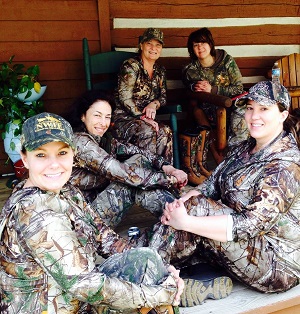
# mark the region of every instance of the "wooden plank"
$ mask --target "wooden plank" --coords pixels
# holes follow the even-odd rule
[[[85,80],[83,60],[81,59],[79,60],[70,60],[62,61],[58,60],[48,61],[40,61],[36,62],[40,67],[40,74],[39,79],[45,82],[48,81],[57,80],[59,81],[63,79],[66,80],[74,79],[79,80]],[[25,67],[34,64],[31,62],[24,62]]]
[[[84,37],[86,37],[90,39],[99,40],[99,33],[94,31],[98,26],[98,21],[83,21],[79,20],[71,21],[57,21],[53,22],[48,20],[44,21],[14,21],[12,26],[12,21],[0,21],[0,29],[5,31],[0,31],[0,42],[26,42],[31,44],[33,42],[54,42],[80,40]]]
[[[289,44],[300,44],[300,29],[299,25],[259,25],[255,26],[229,27],[210,28],[216,45],[220,46],[227,45],[247,45],[270,44],[276,44],[280,45]],[[137,47],[137,38],[143,33],[144,29],[134,28],[119,28],[111,30],[112,36],[112,44],[117,47]],[[165,47],[171,48],[178,47],[186,47],[189,34],[198,28],[176,28],[179,25],[174,25],[174,28],[168,28],[162,29],[165,37]],[[199,25],[199,28],[206,25]]]
[[[208,300],[201,305],[188,308],[180,308],[180,314],[193,314],[197,313],[206,314],[258,314],[275,314],[298,313],[297,311],[293,312],[290,311],[291,308],[299,309],[300,299],[299,293],[300,291],[300,285],[286,292],[269,294],[261,293],[250,289],[239,283],[234,281],[232,293],[226,298],[219,300]],[[287,313],[285,311],[287,307]]]
[[[73,103],[75,98],[79,96],[81,94],[79,91],[78,95],[75,95],[74,98],[57,99],[53,99],[45,100],[44,103],[45,107],[45,111],[48,112],[54,113],[60,115],[64,117],[72,110],[72,103]]]
[[[100,36],[101,48],[101,52],[104,52],[111,51],[111,38],[110,27],[110,23],[109,16],[110,18],[109,1],[107,0],[99,0],[97,1],[98,5],[98,12],[99,28]]]
[[[54,99],[64,99],[73,98],[77,95],[85,91],[85,80],[63,80],[59,81],[55,80],[56,81],[47,81],[47,89],[43,97],[43,100]]]
[[[137,1],[132,1],[110,0],[110,8],[111,16],[115,17],[140,18],[143,11],[148,18],[178,18],[215,18],[238,17],[243,17],[247,18],[252,17],[270,17],[275,16],[282,17],[286,16],[295,17],[299,16],[299,0],[267,1],[264,0],[252,0],[240,2],[233,0],[217,0],[213,1],[209,0],[200,1],[196,0],[191,0],[183,2],[182,0],[167,0],[162,2],[159,0]]]
[[[4,21],[46,21],[53,20],[51,21],[77,20],[81,21],[88,20],[98,21],[97,8],[97,4],[95,0],[61,0],[49,1],[31,0],[30,2],[27,0],[17,0],[5,1],[1,0],[0,4],[1,8],[0,13],[0,20]]]
[[[5,45],[1,45],[1,49],[0,62],[9,60],[10,56],[15,55],[14,61],[19,63],[27,62],[25,61],[31,62],[48,61],[57,60],[62,61],[69,60],[82,60],[82,39],[74,41],[46,42],[33,42],[29,45],[25,42],[6,42]],[[90,51],[92,54],[100,51],[100,45],[99,40],[89,42]]]
[[[77,41],[45,42],[32,42],[30,45],[26,42],[6,42],[5,45],[1,45],[1,60],[8,60],[11,55],[15,55],[16,56],[14,60],[17,62],[22,61],[45,60],[49,61],[52,60],[77,60],[82,58],[82,40],[77,40]]]

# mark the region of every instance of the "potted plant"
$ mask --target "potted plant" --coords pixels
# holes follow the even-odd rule
[[[23,122],[28,118],[44,111],[43,103],[39,98],[45,93],[46,86],[42,86],[38,81],[40,70],[39,65],[34,65],[27,68],[22,64],[13,63],[14,56],[12,56],[8,62],[3,62],[0,66],[0,129],[3,130],[2,135],[6,152],[14,163],[20,159],[19,150],[20,150],[19,139],[22,129]],[[11,152],[16,156],[10,156]]]

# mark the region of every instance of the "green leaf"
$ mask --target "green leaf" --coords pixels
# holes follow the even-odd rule
[[[25,99],[29,98],[32,94],[32,91],[30,90],[28,90],[27,95],[26,93]]]
[[[27,86],[20,86],[19,91],[19,93],[24,93],[28,90]]]
[[[10,143],[10,148],[11,150],[15,150],[16,146],[14,142],[12,140]]]

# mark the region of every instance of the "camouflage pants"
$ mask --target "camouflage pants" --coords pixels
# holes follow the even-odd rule
[[[142,120],[138,119],[133,119],[131,120],[119,120],[115,121],[114,126],[114,131],[115,135],[118,139],[125,140],[143,149],[147,149],[153,153],[159,155],[163,157],[173,165],[173,149],[172,132],[169,126],[159,123],[159,131],[157,132],[153,127]]]
[[[105,190],[98,194],[96,198],[91,204],[94,210],[97,211],[100,216],[105,223],[112,228],[116,227],[121,222],[122,218],[134,204],[147,210],[157,217],[161,215],[166,202],[171,202],[176,198],[171,193],[166,190],[160,189],[144,190],[126,185],[122,183],[112,182]]]
[[[104,261],[98,268],[99,272],[106,274],[109,278],[116,278],[138,284],[153,285],[159,284],[167,278],[168,272],[159,255],[154,250],[147,248],[141,248],[137,249],[133,249],[123,253],[116,254]],[[128,304],[124,304],[124,309],[120,310],[113,309],[108,306],[98,306],[95,313],[101,314],[126,313],[126,314],[139,312],[136,310],[124,310]],[[118,291],[116,298],[121,299],[123,291]],[[156,299],[153,295],[153,300],[149,300],[150,302]],[[112,286],[111,288],[112,292],[114,289]],[[124,293],[128,292],[127,289]],[[127,300],[127,297],[123,298]]]
[[[91,205],[94,210],[97,211],[100,216],[106,224],[112,228],[116,227],[121,222],[122,218],[134,204],[147,210],[157,217],[161,215],[166,202],[172,202],[175,198],[169,191],[162,189],[155,188],[146,190],[141,188],[130,186],[129,184],[116,182],[111,182],[103,191],[97,194]],[[146,169],[154,171],[149,162],[148,159],[141,155],[137,154],[124,161],[131,165],[136,169]],[[144,175],[143,172],[139,172],[140,177]]]
[[[138,246],[148,246],[155,249],[166,262],[180,267],[194,256],[219,265],[233,277],[256,290],[263,292],[280,292],[288,290],[299,283],[299,279],[288,269],[286,264],[279,259],[275,254],[273,248],[264,236],[251,237],[235,242],[234,241],[222,242],[216,241],[183,231],[179,231],[167,226],[157,223],[154,227],[143,234],[139,239]],[[234,211],[216,201],[210,200],[208,204],[202,196],[196,196],[185,202],[185,205],[190,215],[195,216],[206,216],[227,215]]]

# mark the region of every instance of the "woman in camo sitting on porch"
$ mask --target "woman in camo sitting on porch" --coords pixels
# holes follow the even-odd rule
[[[223,268],[233,277],[256,290],[269,293],[285,291],[299,284],[300,278],[300,119],[296,111],[290,114],[290,97],[285,87],[280,85],[277,94],[275,84],[269,81],[263,81],[250,88],[249,94],[240,99],[239,106],[245,107],[245,118],[251,137],[237,146],[213,172],[208,179],[180,199],[166,205],[162,222],[174,228],[157,224],[150,242],[166,260],[175,264],[195,254],[208,259],[210,263],[214,262]]]
[[[120,70],[118,81],[118,88],[116,98],[116,110],[114,116],[114,132],[117,138],[125,140],[141,148],[150,150],[154,154],[162,156],[172,164],[173,162],[173,151],[172,132],[169,126],[160,123],[155,120],[157,110],[161,107],[166,105],[166,72],[165,68],[156,63],[161,54],[164,41],[163,34],[159,29],[150,28],[145,30],[140,39],[138,57],[126,60],[123,64]]]
[[[133,249],[127,240],[121,238],[105,225],[99,216],[87,204],[80,190],[67,182],[71,173],[75,148],[72,129],[69,123],[59,116],[49,113],[43,113],[25,120],[21,138],[23,162],[29,173],[28,179],[18,184],[0,213],[0,314],[28,313],[39,314],[43,313],[56,314],[64,313],[117,314],[148,313],[151,308],[155,308],[152,313],[162,313],[173,314],[172,303],[177,306],[183,289],[183,283],[174,267],[166,267],[157,253],[149,248]],[[107,259],[100,265],[96,265],[97,254]]]
[[[72,107],[72,111],[69,120],[75,132],[75,142],[77,149],[74,160],[74,165],[71,177],[71,183],[80,188],[92,206],[109,226],[113,227],[117,226],[126,212],[135,204],[139,205],[158,217],[162,214],[162,210],[166,201],[170,202],[175,199],[175,192],[187,183],[187,174],[181,170],[175,168],[162,157],[129,143],[123,143],[115,139],[108,130],[111,122],[113,101],[107,92],[99,91],[88,91],[76,100]]]

